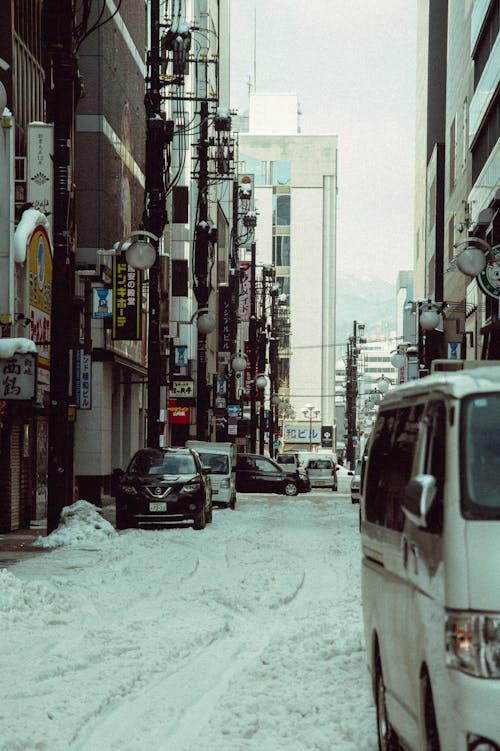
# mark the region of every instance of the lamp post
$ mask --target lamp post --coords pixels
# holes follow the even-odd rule
[[[305,405],[307,406],[301,409],[303,414],[306,418],[309,417],[309,451],[312,451],[312,425],[313,413],[316,418],[320,415],[320,410],[313,405]]]

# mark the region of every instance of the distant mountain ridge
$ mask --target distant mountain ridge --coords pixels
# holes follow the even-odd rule
[[[357,276],[337,277],[336,286],[336,336],[337,344],[347,340],[353,333],[353,321],[364,323],[367,336],[385,338],[396,329],[396,294],[395,285],[380,279],[364,279]]]

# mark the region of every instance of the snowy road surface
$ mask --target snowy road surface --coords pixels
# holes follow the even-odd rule
[[[93,533],[92,518],[79,522],[79,535],[67,536],[59,547],[0,572],[0,751],[365,751],[376,751],[376,730],[364,652],[360,608],[358,506],[352,506],[349,496],[324,490],[293,498],[241,495],[235,511],[214,509],[214,522],[203,531],[179,529]]]

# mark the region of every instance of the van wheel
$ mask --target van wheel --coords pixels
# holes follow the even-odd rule
[[[380,658],[377,658],[375,681],[376,681],[375,688],[376,694],[375,698],[376,702],[376,713],[379,751],[399,751],[400,748],[397,736],[390,723],[388,716],[385,698],[385,688]]]
[[[434,707],[432,691],[429,678],[426,673],[422,679],[422,692],[424,704],[425,751],[440,751],[440,746],[439,735]]]
[[[235,509],[236,501],[236,495],[234,495],[231,499],[229,503],[229,507],[232,511],[233,510]]]

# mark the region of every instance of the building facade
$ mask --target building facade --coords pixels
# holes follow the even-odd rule
[[[460,273],[460,254],[467,248],[495,248],[498,243],[498,218],[500,171],[499,143],[500,61],[499,22],[500,6],[497,0],[449,0],[445,3],[429,1],[419,5],[417,80],[417,123],[414,293],[416,302],[429,300],[443,317],[441,332],[427,334],[433,358],[454,356],[463,359],[497,359],[500,353],[498,342],[498,293],[495,280],[494,251],[487,251],[488,263],[484,271],[473,277]]]
[[[295,420],[302,419],[301,410],[312,404],[320,412],[314,424],[334,428],[335,347],[336,211],[337,181],[337,137],[333,135],[309,135],[298,132],[297,99],[294,94],[257,94],[250,94],[249,132],[240,132],[238,139],[240,171],[254,175],[257,224],[255,233],[257,264],[273,264],[281,295],[286,295],[289,311],[289,331],[280,342],[279,359],[279,395],[288,400],[295,413]]]

